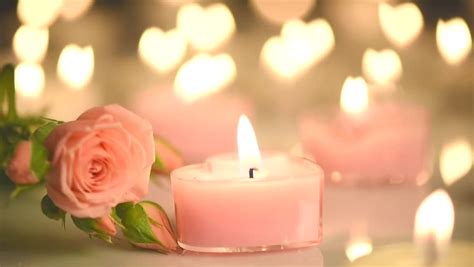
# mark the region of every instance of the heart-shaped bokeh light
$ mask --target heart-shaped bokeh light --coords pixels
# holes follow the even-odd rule
[[[436,38],[438,49],[441,54],[443,58],[448,64],[452,65],[456,65],[462,62],[470,54],[472,47],[472,43],[471,34],[467,24],[465,20],[461,18],[457,17],[447,21],[439,20],[437,24],[436,33]]]
[[[379,51],[374,50],[369,48],[364,53],[362,63],[362,69],[365,77],[371,82],[378,84],[387,84],[396,82],[400,78],[402,74],[402,64],[399,56],[395,51],[390,49],[386,49]]]
[[[19,27],[15,34],[13,38],[13,49],[18,59],[23,62],[28,62],[37,63],[42,61],[46,53],[48,47],[48,43],[49,37],[48,29],[42,29],[32,26],[24,25]]]
[[[17,14],[21,22],[24,24],[41,28],[50,26],[57,18],[62,7],[63,1],[61,0],[19,0],[17,8]]]
[[[232,58],[227,54],[220,54],[215,56],[211,56],[207,54],[198,54],[182,65],[178,71],[174,83],[174,88],[177,95],[179,97],[185,101],[190,102],[194,101],[200,98],[217,92],[229,85],[234,81],[236,74],[236,67]]]
[[[70,20],[74,20],[78,18],[84,14],[90,9],[94,2],[94,0],[62,0],[63,2],[60,12],[60,16],[64,19],[70,21]]]
[[[235,23],[233,15],[227,6],[221,3],[212,4],[206,7],[194,3],[182,6],[179,10],[177,16],[177,26],[185,35],[193,48],[199,51],[212,51],[217,49],[227,42],[235,32]]]
[[[187,45],[185,37],[179,30],[175,29],[165,32],[156,27],[152,27],[145,30],[140,38],[138,51],[141,59],[144,62],[156,71],[160,73],[166,73],[176,68],[177,66],[183,59],[186,54],[186,49]]]
[[[414,3],[405,3],[394,6],[384,3],[380,3],[378,11],[379,19],[382,30],[388,40],[394,45],[398,47],[405,47],[414,41],[421,32],[424,25],[423,16],[419,8]]]
[[[74,44],[70,44],[65,47],[62,51],[59,58],[57,68],[58,75],[61,80],[73,89],[80,89],[87,85],[90,81],[92,77],[94,70],[94,54],[93,50],[91,46],[81,47]]]
[[[335,41],[334,34],[331,27],[327,21],[323,19],[317,19],[308,23],[298,20],[291,20],[283,25],[280,36],[274,36],[267,40],[262,49],[261,54],[261,60],[264,66],[269,69],[280,78],[291,79],[297,77],[308,70],[312,66],[327,56],[331,52],[335,45]]]

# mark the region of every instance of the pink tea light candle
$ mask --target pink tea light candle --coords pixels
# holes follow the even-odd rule
[[[312,156],[323,169],[331,182],[345,184],[376,183],[409,183],[422,185],[428,179],[430,166],[429,125],[429,117],[425,110],[417,106],[399,102],[369,103],[368,87],[363,78],[349,78],[345,82],[341,94],[341,109],[331,116],[324,116],[311,114],[303,116],[300,122],[300,135],[305,152]]]
[[[175,205],[179,246],[187,250],[202,252],[251,252],[303,247],[320,244],[322,237],[322,210],[323,172],[317,165],[305,159],[293,157],[279,152],[264,152],[260,154],[252,126],[246,117],[241,117],[239,121],[238,134],[238,154],[220,154],[208,158],[205,163],[186,166],[171,172],[171,182]]]
[[[236,134],[234,128],[241,113],[253,114],[252,108],[250,104],[243,99],[235,96],[231,96],[220,93],[207,96],[191,101],[187,101],[181,97],[172,90],[147,90],[137,97],[133,104],[134,111],[146,119],[152,124],[154,132],[170,142],[181,154],[186,162],[191,163],[201,162],[210,155],[218,153],[222,153],[233,149],[235,142]]]

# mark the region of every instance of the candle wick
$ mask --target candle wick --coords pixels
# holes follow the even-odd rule
[[[254,178],[254,172],[259,170],[258,169],[258,168],[253,167],[249,169],[249,178]]]

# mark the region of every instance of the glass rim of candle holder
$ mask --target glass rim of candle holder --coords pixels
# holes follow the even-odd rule
[[[237,173],[228,175],[223,174],[224,178],[213,175],[210,161],[208,160],[216,157],[211,157],[204,163],[192,164],[173,170],[170,176],[171,180],[175,179],[200,183],[217,183],[240,182],[244,183],[251,182],[257,183],[262,182],[277,181],[286,180],[311,178],[315,176],[319,177],[324,183],[324,172],[320,166],[315,162],[307,158],[289,155],[282,153],[274,153],[280,159],[284,159],[279,157],[281,155],[285,155],[289,163],[291,163],[293,168],[285,170],[281,173],[276,173],[273,171],[268,172],[266,176],[262,178],[257,177],[252,179],[248,177],[243,177]],[[198,178],[194,176],[185,175],[191,170],[197,171],[202,176]],[[232,153],[226,153],[224,154],[219,154],[218,156],[230,155]]]

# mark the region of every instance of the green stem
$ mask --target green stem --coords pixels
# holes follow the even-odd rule
[[[1,120],[4,116],[4,103],[5,89],[1,80],[2,74],[2,70],[0,70],[0,118]]]
[[[18,119],[18,117],[16,109],[15,88],[14,81],[14,67],[12,64],[8,64],[3,67],[3,68],[0,79],[0,87],[2,87],[7,96],[8,110],[7,117],[8,121],[14,121]]]

